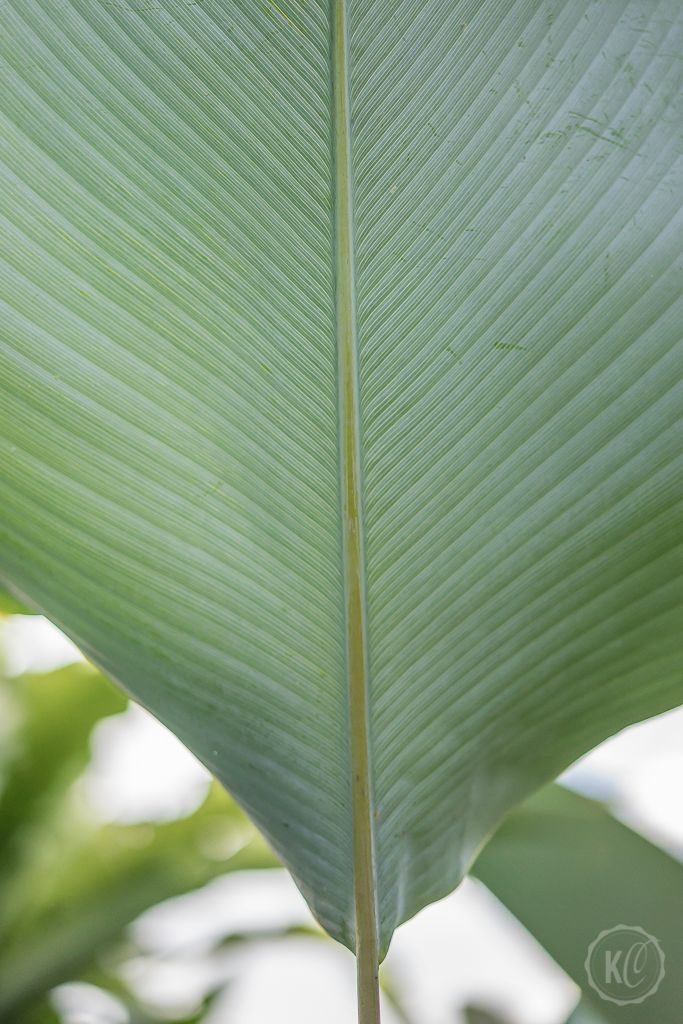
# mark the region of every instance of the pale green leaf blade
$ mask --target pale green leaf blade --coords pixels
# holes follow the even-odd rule
[[[452,887],[505,806],[627,722],[679,702],[683,694],[681,654],[681,411],[683,127],[683,12],[680,4],[571,2],[354,3],[358,307],[362,373],[372,717],[379,815],[387,822],[378,838],[384,916],[398,921]]]
[[[581,0],[368,0],[255,3],[248,0],[11,0],[0,8],[5,236],[2,288],[3,488],[0,504],[0,573],[18,597],[46,612],[101,666],[167,723],[234,792],[286,860],[323,924],[353,946],[352,788],[365,785],[349,721],[349,698],[367,746],[372,807],[360,830],[372,846],[383,949],[396,924],[457,883],[478,847],[507,808],[608,733],[681,702],[679,394],[674,346],[680,337],[682,11],[675,0],[603,4]],[[357,455],[358,487],[339,488],[344,473]]]
[[[3,572],[81,644],[90,657],[160,716],[234,791],[284,855],[293,846],[295,866],[320,917],[339,935],[352,900],[337,478],[335,347],[333,317],[326,12],[311,5],[304,36],[265,4],[37,3],[2,6],[5,250],[3,329]]]

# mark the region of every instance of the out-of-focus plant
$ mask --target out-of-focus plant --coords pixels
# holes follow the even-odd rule
[[[128,1006],[134,1023],[148,1019],[115,970],[120,961],[133,955],[132,939],[127,927],[145,910],[160,901],[187,892],[226,872],[247,868],[271,867],[278,864],[243,813],[216,783],[199,809],[186,818],[162,824],[148,822],[136,825],[98,824],[79,800],[74,785],[90,759],[90,736],[96,723],[125,709],[127,699],[88,664],[76,664],[49,674],[0,679],[0,1020],[4,1024],[36,1024],[53,1019],[47,996],[60,983],[85,978],[110,990]]]

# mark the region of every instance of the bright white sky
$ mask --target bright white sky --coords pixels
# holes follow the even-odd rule
[[[229,1020],[245,1024],[346,1024],[355,1018],[354,967],[351,956],[336,944],[302,936],[256,942],[238,950],[210,953],[212,939],[231,930],[261,932],[288,924],[312,923],[308,910],[286,872],[241,872],[217,880],[204,890],[161,905],[144,915],[134,927],[142,955],[126,967],[126,980],[151,1006],[190,1013],[202,994],[228,978],[231,982],[205,1022],[219,1024]],[[410,1015],[423,1024],[460,1024],[459,1007],[476,1001],[502,1013],[513,1024],[563,1024],[577,999],[577,990],[521,927],[479,883],[469,881],[451,896],[428,908],[397,931],[385,968]],[[92,764],[84,784],[84,795],[97,817],[124,822],[168,819],[189,813],[202,801],[209,780],[206,771],[161,724],[133,705],[128,711],[99,725],[94,735]],[[627,822],[682,856],[683,848],[683,709],[631,728],[596,749],[567,772],[562,780],[589,795],[608,799]],[[39,618],[15,617],[6,621],[5,638],[10,674],[48,669],[78,658],[76,650],[53,626]],[[87,985],[66,985],[55,998],[65,1024],[126,1024],[127,1015],[118,1003]],[[386,1005],[382,1024],[400,1024],[396,1012]]]

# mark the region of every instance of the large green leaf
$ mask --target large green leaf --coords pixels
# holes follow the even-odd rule
[[[680,225],[683,13],[679,0],[6,0],[0,7],[3,212],[0,573],[17,598],[47,613],[100,665],[173,729],[233,791],[286,861],[319,918],[333,935],[375,960],[375,917],[384,951],[395,925],[453,887],[506,808],[612,731],[683,700],[677,606],[680,476],[675,346],[681,325]]]

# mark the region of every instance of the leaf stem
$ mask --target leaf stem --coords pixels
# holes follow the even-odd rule
[[[341,487],[346,629],[346,654],[348,678],[352,773],[351,781],[355,916],[359,1024],[380,1024],[378,974],[379,952],[369,743],[368,674],[365,603],[360,430],[353,223],[353,198],[350,101],[349,97],[347,0],[331,0],[332,27],[333,135],[335,194],[335,249],[337,338],[338,350]]]

